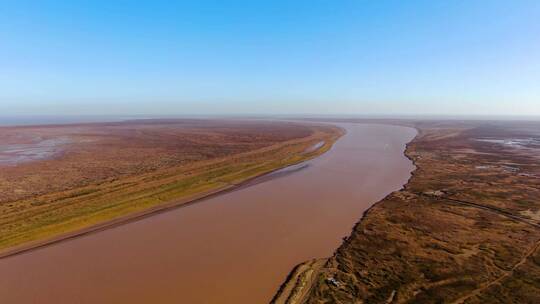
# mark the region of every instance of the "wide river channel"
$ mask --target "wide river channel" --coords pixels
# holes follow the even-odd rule
[[[396,126],[369,124],[337,124],[348,131],[328,152],[296,169],[261,178],[258,183],[186,206],[109,229],[51,245],[0,260],[0,303],[12,304],[39,303],[188,303],[268,303],[294,265],[312,258],[330,256],[361,217],[364,211],[391,192],[400,189],[407,181],[414,166],[403,154],[406,144],[417,134],[414,129]]]

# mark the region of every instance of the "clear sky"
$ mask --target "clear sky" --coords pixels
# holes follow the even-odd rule
[[[24,114],[129,114],[177,115],[198,114],[432,114],[540,115],[540,1],[482,1],[478,0],[420,1],[321,1],[317,0],[231,1],[27,1],[1,1],[0,10],[0,111],[1,115]]]

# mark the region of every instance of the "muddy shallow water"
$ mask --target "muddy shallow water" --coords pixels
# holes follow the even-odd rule
[[[201,202],[124,225],[0,260],[0,303],[267,303],[293,266],[309,258],[330,256],[366,209],[392,191],[400,188],[409,178],[413,165],[403,154],[405,146],[417,133],[413,129],[394,126],[358,124],[339,124],[348,131],[329,152],[288,173],[279,173],[273,178]]]
[[[28,143],[0,143],[0,166],[5,165],[16,165],[20,163],[45,159],[53,156],[61,151],[63,146],[70,142],[70,138],[60,137],[62,138],[42,139],[38,138]]]

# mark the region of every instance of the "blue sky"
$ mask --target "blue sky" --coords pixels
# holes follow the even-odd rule
[[[420,114],[540,115],[540,1],[317,1],[204,1],[124,1],[2,1],[0,8],[0,111],[3,115],[20,114],[111,114],[115,115],[148,114],[154,115],[219,114]]]

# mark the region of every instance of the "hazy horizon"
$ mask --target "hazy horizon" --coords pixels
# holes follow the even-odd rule
[[[165,1],[129,5],[98,0],[91,3],[60,1],[21,2],[6,4],[0,12],[0,68],[0,112],[3,116],[32,115],[74,116],[81,115],[145,116],[232,115],[313,115],[431,116],[533,117],[540,116],[540,3],[536,1],[338,1],[283,1],[265,2],[243,1],[202,1],[171,4]]]
[[[432,120],[446,120],[450,121],[455,120],[502,121],[540,121],[540,116],[536,115],[393,115],[375,114],[371,115],[351,114],[290,114],[286,115],[252,114],[217,114],[213,115],[203,114],[181,115],[147,115],[143,114],[135,115],[84,115],[69,114],[65,115],[0,115],[0,127],[11,126],[47,125],[58,124],[97,123],[152,119],[264,119],[273,119],[282,120],[302,118],[341,119],[394,119],[398,120],[419,119],[427,121]]]

